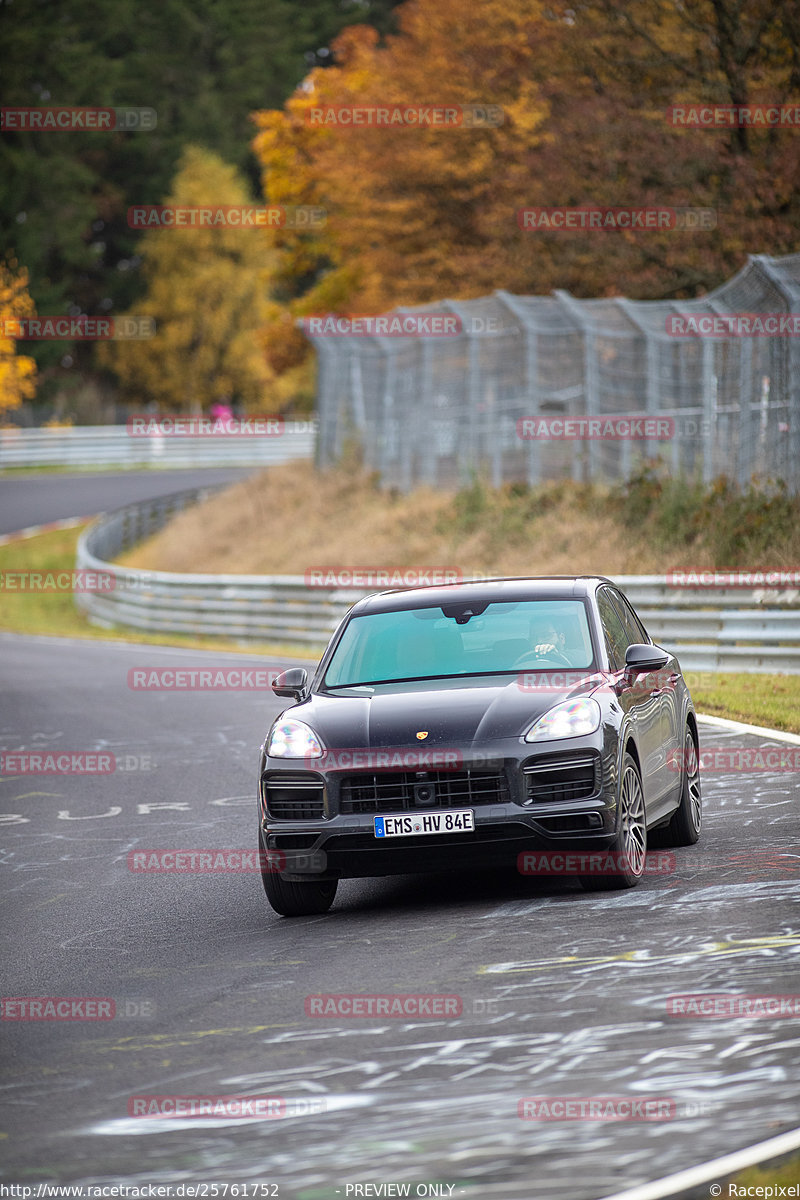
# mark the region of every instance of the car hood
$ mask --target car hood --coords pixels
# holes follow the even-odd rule
[[[600,677],[574,671],[563,671],[542,684],[536,675],[440,679],[376,685],[314,694],[287,712],[310,725],[329,749],[344,748],[371,749],[414,746],[437,747],[462,747],[523,735],[538,718],[561,701],[597,691]],[[417,739],[417,732],[427,732],[426,739]]]

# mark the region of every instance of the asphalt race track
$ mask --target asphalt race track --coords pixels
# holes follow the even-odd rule
[[[35,525],[72,517],[87,517],[140,501],[196,487],[233,482],[250,474],[258,468],[189,468],[166,470],[62,473],[0,476],[0,535],[14,532]]]
[[[426,1184],[428,1196],[597,1198],[777,1134],[797,1124],[800,1036],[797,1017],[679,1017],[667,1015],[667,996],[700,992],[783,995],[800,993],[800,860],[797,771],[704,771],[705,829],[699,846],[678,850],[675,872],[649,875],[635,891],[589,895],[570,880],[486,874],[346,882],[325,917],[282,919],[271,912],[256,874],[141,874],[128,869],[128,852],[145,848],[254,848],[256,833],[255,779],[259,741],[280,704],[268,691],[133,691],[127,675],[132,666],[276,666],[249,657],[0,634],[3,697],[0,746],[5,751],[97,752],[116,756],[113,775],[2,775],[3,997],[112,997],[117,1015],[112,1020],[3,1020],[5,1116],[0,1131],[3,1182],[173,1184],[270,1184],[257,1194],[297,1200],[355,1196],[353,1184]],[[461,997],[461,1017],[306,1017],[304,997],[321,993],[432,994]],[[654,1120],[522,1120],[517,1106],[523,1097],[619,1097],[670,1101],[669,1116]],[[282,1097],[282,1117],[131,1117],[128,1100],[138,1096],[232,1096]],[[702,726],[702,747],[760,746],[760,736]]]

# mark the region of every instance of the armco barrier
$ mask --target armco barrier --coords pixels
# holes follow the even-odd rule
[[[158,468],[268,465],[299,458],[313,457],[317,423],[310,422],[287,422],[280,436],[232,435],[132,436],[125,426],[94,426],[46,429],[0,428],[0,468],[54,465],[88,468],[110,466],[125,468],[153,467]]]
[[[76,601],[94,623],[110,627],[118,625],[146,631],[224,635],[231,638],[276,641],[315,650],[322,647],[350,605],[373,589],[307,587],[303,576],[189,575],[138,570],[113,564],[114,557],[163,526],[177,512],[217,489],[196,489],[135,504],[96,520],[79,539],[76,567],[111,573],[116,585],[111,591],[78,594]],[[688,588],[671,586],[663,576],[616,576],[616,581],[630,598],[654,640],[677,653],[684,670],[800,673],[800,608],[758,607],[758,596],[771,594],[742,588]]]

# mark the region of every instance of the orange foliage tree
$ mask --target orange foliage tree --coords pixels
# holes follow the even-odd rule
[[[0,262],[0,419],[3,412],[19,407],[23,400],[32,398],[36,390],[36,365],[32,358],[17,353],[14,331],[16,319],[35,316],[35,306],[27,290],[28,280],[27,271],[19,269],[16,259]]]
[[[541,5],[537,0],[486,0],[468,7],[459,0],[408,0],[399,11],[399,33],[381,45],[373,29],[351,26],[334,42],[335,67],[313,70],[281,111],[258,112],[255,145],[269,202],[322,205],[329,213],[326,227],[310,234],[283,230],[275,236],[279,257],[272,323],[265,333],[268,357],[279,371],[302,360],[306,348],[294,325],[296,316],[325,311],[379,312],[395,305],[474,297],[501,288],[523,293],[542,293],[563,286],[582,296],[624,293],[639,298],[688,297],[716,285],[741,266],[748,252],[782,253],[795,249],[800,221],[800,160],[797,127],[761,129],[685,129],[670,124],[665,113],[670,104],[784,103],[800,99],[800,19],[795,0],[650,0],[589,0]],[[516,213],[524,207],[585,206],[710,208],[715,227],[695,230],[665,228],[606,231],[519,229]],[[477,104],[500,105],[505,119],[497,127],[313,124],[310,111],[346,106]]]

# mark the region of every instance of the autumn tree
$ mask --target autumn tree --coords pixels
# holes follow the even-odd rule
[[[796,101],[800,76],[796,2],[787,0],[587,0],[541,4],[534,0],[491,0],[467,8],[457,0],[408,0],[399,11],[399,33],[381,44],[369,28],[349,28],[334,42],[335,66],[310,73],[281,111],[259,112],[256,146],[269,198],[320,204],[328,210],[328,226],[313,237],[288,233],[278,239],[281,316],[266,334],[278,370],[289,351],[303,354],[297,335],[288,336],[292,317],[318,311],[373,311],[397,305],[486,294],[497,288],[540,294],[562,286],[581,296],[620,294],[650,298],[693,296],[725,280],[753,252],[783,253],[795,249],[800,221],[800,160],[794,127],[753,132],[679,129],[666,119],[669,104]],[[515,216],[523,207],[588,206],[711,209],[715,227],[691,232],[670,228],[605,232],[521,230]],[[501,106],[505,118],[498,128],[434,128],[313,125],[312,108],[476,102]]]
[[[28,356],[17,353],[17,340],[14,334],[16,319],[35,316],[35,307],[28,291],[28,275],[13,258],[0,263],[0,414],[19,407],[23,400],[33,398],[36,388],[36,368],[33,359]]]
[[[268,317],[267,299],[272,255],[262,230],[256,227],[238,228],[227,223],[219,225],[199,224],[149,229],[141,242],[148,288],[144,300],[135,306],[135,315],[154,318],[156,333],[152,338],[114,341],[103,348],[101,360],[115,371],[126,398],[142,405],[154,401],[165,411],[197,412],[218,401],[235,402],[251,412],[275,411],[270,391],[271,375],[257,336]],[[185,154],[165,207],[220,209],[255,205],[236,170],[208,151],[191,147]]]

